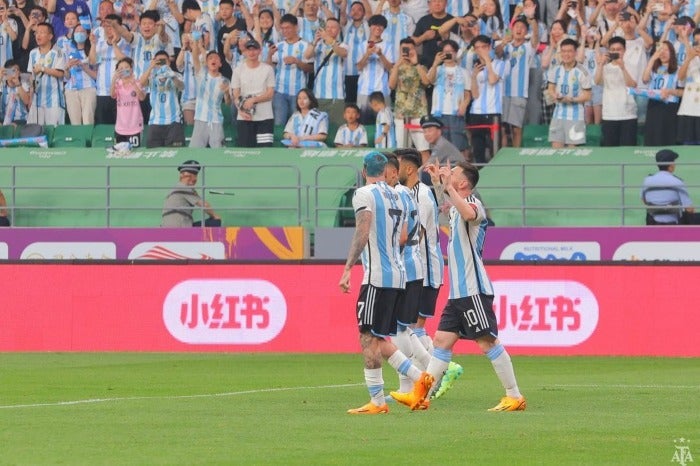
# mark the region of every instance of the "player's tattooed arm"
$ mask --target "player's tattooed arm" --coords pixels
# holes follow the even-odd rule
[[[356,213],[356,227],[349,251],[345,267],[346,270],[350,270],[359,258],[369,239],[370,228],[372,220],[372,212],[365,210],[361,210]]]

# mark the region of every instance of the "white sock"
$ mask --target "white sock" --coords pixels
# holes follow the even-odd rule
[[[382,368],[374,369],[369,369],[365,368],[364,372],[366,384],[371,398],[372,403],[378,406],[382,406],[386,403],[384,394],[383,385],[384,385],[382,372]]]
[[[432,354],[434,349],[433,343],[431,337],[426,334],[419,337],[420,341],[423,345],[426,350],[429,354]]]
[[[415,366],[411,362],[400,350],[399,349],[388,358],[388,363],[399,373],[407,376],[414,382],[418,380],[421,375],[421,371]]]
[[[410,329],[399,324],[397,329],[397,333],[395,337],[392,337],[392,340],[402,354],[403,353],[410,360],[412,356],[412,348],[410,336]],[[413,383],[411,379],[397,370],[399,378],[399,392],[406,393],[412,391]]]
[[[426,350],[422,343],[417,335],[411,331],[410,336],[411,347],[413,354],[413,359],[414,363],[419,369],[424,370],[426,369],[430,361],[431,357],[430,353]]]
[[[426,371],[434,377],[435,381],[430,391],[429,396],[438,388],[438,385],[449,365],[451,359],[452,353],[450,350],[445,350],[437,347],[434,351],[429,363]]]
[[[486,353],[487,357],[490,359],[495,371],[505,390],[507,396],[517,398],[521,396],[516,380],[512,363],[509,354],[501,344],[498,344]]]

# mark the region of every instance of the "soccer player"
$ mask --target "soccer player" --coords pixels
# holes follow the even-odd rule
[[[492,285],[484,267],[481,255],[487,223],[485,210],[482,204],[473,194],[479,179],[479,170],[469,162],[459,162],[454,168],[432,164],[425,166],[431,177],[441,205],[446,195],[453,204],[450,210],[450,241],[448,247],[450,295],[442,314],[434,340],[434,350],[426,372],[432,377],[440,377],[447,368],[452,356],[452,348],[460,338],[474,340],[489,359],[506,392],[506,396],[490,411],[517,411],[526,409],[526,402],[519,390],[509,354],[498,339],[498,326],[492,306],[494,295]],[[415,403],[414,394],[392,394],[397,401],[411,406]]]
[[[408,405],[413,409],[421,408],[434,379],[429,374],[423,373],[406,358],[387,337],[396,333],[397,323],[395,311],[398,297],[405,285],[405,272],[400,254],[399,237],[404,218],[399,196],[385,181],[386,156],[377,152],[371,152],[364,157],[363,175],[368,183],[355,191],[353,202],[356,218],[356,227],[343,273],[339,282],[340,289],[347,294],[350,290],[351,269],[361,255],[364,273],[357,303],[357,316],[360,339],[365,365],[365,381],[372,399],[362,407],[349,410],[349,414],[381,414],[389,411],[385,401],[382,371],[382,358],[387,359],[391,367],[415,381]]]
[[[385,155],[388,160],[385,176],[387,184],[396,190],[399,195],[405,215],[407,227],[406,234],[402,239],[403,248],[402,253],[403,264],[406,271],[406,285],[397,302],[397,325],[396,336],[391,339],[401,352],[411,359],[415,356],[413,345],[417,346],[424,362],[421,368],[423,371],[427,366],[428,353],[417,338],[412,338],[413,333],[411,327],[417,322],[420,296],[423,286],[423,264],[420,246],[421,227],[418,212],[418,207],[414,198],[414,192],[403,185],[399,184],[399,176],[400,164],[396,155],[390,153]],[[399,373],[399,393],[409,393],[413,387],[413,381],[407,376]]]
[[[418,308],[418,315],[415,324],[412,329],[411,339],[414,361],[421,370],[427,368],[433,348],[432,340],[425,330],[426,319],[434,317],[438,294],[443,282],[444,261],[439,239],[438,206],[430,187],[420,181],[419,169],[422,164],[421,153],[414,149],[400,149],[395,152],[400,160],[399,177],[400,184],[410,189],[417,204],[421,230],[420,237],[420,245],[422,265],[424,275]],[[438,398],[451,388],[454,383],[463,373],[461,365],[451,361],[449,366],[438,385],[438,389],[434,393],[433,398]]]

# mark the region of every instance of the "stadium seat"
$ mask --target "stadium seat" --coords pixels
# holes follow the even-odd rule
[[[237,147],[237,129],[235,124],[225,124],[224,127],[224,147]]]
[[[284,126],[286,125],[275,125],[274,128],[274,139],[273,146],[276,147],[284,147],[280,142],[283,138],[284,130]]]
[[[62,125],[55,128],[51,144],[52,147],[88,147],[91,142],[93,129],[93,125]]]
[[[586,127],[586,146],[594,146],[599,147],[601,144],[601,140],[602,136],[601,129],[600,125],[588,124]]]
[[[189,146],[191,139],[193,131],[193,125],[186,125],[184,126],[185,146]]]
[[[95,126],[92,133],[91,142],[91,146],[97,148],[102,148],[111,147],[115,144],[114,137],[114,125],[109,125],[101,124]]]
[[[0,126],[0,139],[11,139],[14,137],[15,127],[11,125],[7,125],[5,126]]]

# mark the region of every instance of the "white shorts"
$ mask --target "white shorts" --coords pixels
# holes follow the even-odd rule
[[[582,145],[586,143],[586,126],[584,120],[571,120],[553,119],[550,124],[549,131],[549,142],[556,142],[568,145]]]

